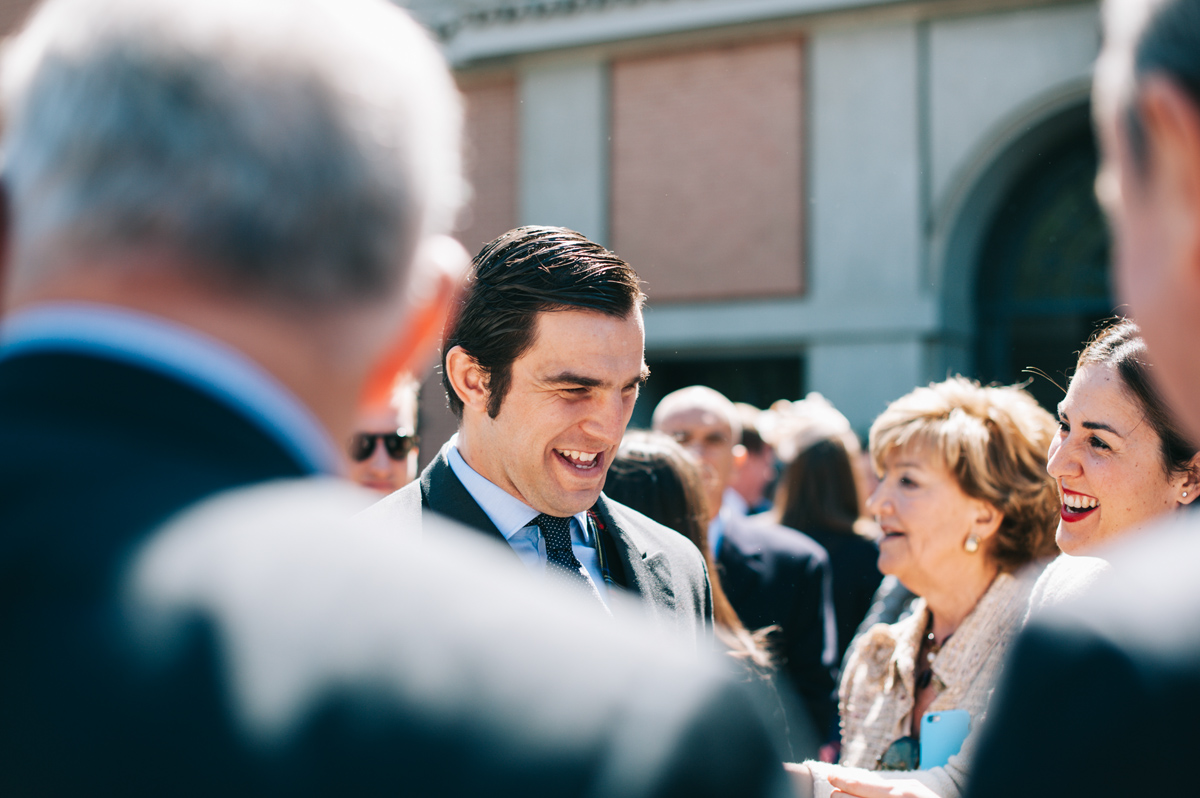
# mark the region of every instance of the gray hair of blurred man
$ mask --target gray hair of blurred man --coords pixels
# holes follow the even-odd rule
[[[49,277],[64,255],[98,252],[117,256],[135,246],[181,252],[202,279],[246,293],[311,309],[337,308],[396,295],[424,237],[450,231],[466,193],[461,170],[461,107],[452,79],[433,41],[407,14],[384,0],[213,0],[174,4],[154,0],[51,0],[34,13],[26,29],[6,47],[0,89],[5,125],[4,181],[14,211],[11,285],[20,286]]]
[[[695,385],[676,390],[666,395],[655,408],[652,415],[652,426],[658,430],[662,420],[675,413],[683,410],[702,409],[711,411],[727,421],[730,427],[732,445],[740,444],[742,437],[742,425],[740,416],[734,403],[718,391],[703,385]]]

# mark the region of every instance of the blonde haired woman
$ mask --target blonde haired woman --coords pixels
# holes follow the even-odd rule
[[[968,750],[953,755],[945,765],[916,771],[923,716],[964,709],[973,725],[983,714],[1007,647],[1023,620],[1033,577],[1015,573],[1025,565],[1056,555],[1054,535],[1060,509],[1054,483],[1046,473],[1046,453],[1055,430],[1054,418],[1018,387],[989,387],[958,377],[916,390],[892,403],[871,427],[870,452],[881,482],[867,502],[883,529],[878,566],[920,597],[911,616],[893,625],[878,624],[860,638],[848,656],[839,693],[843,744],[840,767],[813,762],[790,766],[801,794],[824,796],[865,770],[894,770],[887,776],[916,780],[915,788],[948,798],[959,795],[965,784]]]

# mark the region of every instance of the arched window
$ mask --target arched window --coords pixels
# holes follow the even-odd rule
[[[1109,235],[1093,191],[1098,155],[1090,126],[1086,124],[1034,156],[1001,202],[986,234],[980,251],[976,301],[977,320],[976,363],[978,376],[984,381],[1017,382],[1030,378],[1025,369],[1040,369],[1064,387],[1080,348],[1099,322],[1115,311],[1108,278]],[[1063,394],[1051,381],[1036,376],[1029,388],[1044,406],[1053,410]]]

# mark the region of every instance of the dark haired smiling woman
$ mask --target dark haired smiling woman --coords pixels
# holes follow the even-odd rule
[[[1200,487],[1197,449],[1183,435],[1153,383],[1145,344],[1136,323],[1121,319],[1097,332],[1081,353],[1065,397],[1058,407],[1059,428],[1049,447],[1047,470],[1056,483],[1060,501],[1060,518],[1055,538],[1064,554],[1047,567],[1034,588],[1030,603],[1030,615],[1079,595],[1108,567],[1103,558],[1105,546],[1124,536],[1137,531],[1164,514],[1192,504]]]
[[[1061,502],[1060,520],[1056,537],[1060,548],[1069,555],[1087,554],[1165,513],[1187,505],[1197,499],[1198,449],[1184,438],[1152,382],[1144,343],[1137,325],[1124,319],[1100,331],[1082,352],[1066,396],[1059,406],[1059,431],[1050,444],[1047,469],[1058,486]]]

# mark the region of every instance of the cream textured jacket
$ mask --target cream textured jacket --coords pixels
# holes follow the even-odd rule
[[[807,763],[814,775],[815,797],[826,798],[832,792],[827,775],[836,768],[847,775],[856,775],[845,768],[877,769],[877,760],[894,740],[911,733],[916,658],[929,617],[924,600],[918,600],[911,616],[893,625],[878,624],[865,633],[848,656],[839,691],[843,746],[841,766]],[[918,771],[878,773],[887,778],[917,779],[944,798],[957,798],[964,788],[976,727],[985,713],[1009,644],[1024,622],[1033,585],[1041,569],[1035,569],[1016,576],[1001,573],[938,654],[933,664],[933,685],[940,691],[927,711],[965,709],[971,714],[971,733],[961,751],[944,767]]]

